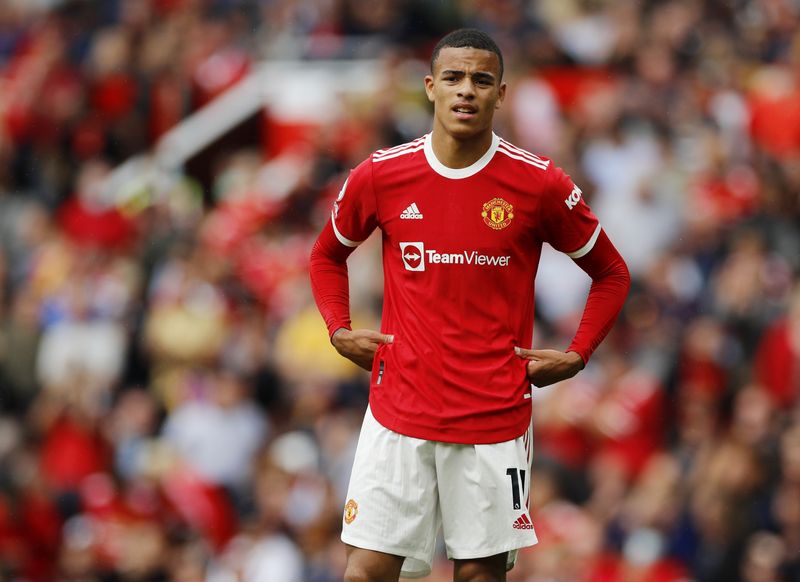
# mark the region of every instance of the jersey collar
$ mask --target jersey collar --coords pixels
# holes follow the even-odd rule
[[[425,135],[424,142],[424,152],[428,163],[433,170],[444,177],[452,179],[461,179],[470,177],[476,174],[486,166],[492,159],[497,149],[501,139],[493,132],[492,135],[492,143],[484,155],[471,165],[464,168],[450,168],[442,164],[436,157],[433,151],[431,141],[431,133]]]

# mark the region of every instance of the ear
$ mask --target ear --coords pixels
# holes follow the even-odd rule
[[[435,99],[433,91],[434,89],[434,78],[430,75],[426,75],[424,78],[425,92],[426,90],[427,97],[430,102],[434,102]]]
[[[501,105],[504,100],[506,93],[507,84],[505,82],[501,82],[500,86],[498,90],[498,99],[495,105],[495,109],[500,109]]]

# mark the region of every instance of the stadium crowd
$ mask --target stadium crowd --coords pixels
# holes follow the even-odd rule
[[[522,553],[510,582],[800,581],[800,4],[791,0],[145,0],[5,0],[0,5],[0,576],[9,580],[126,580],[333,582],[341,579],[345,551],[338,539],[349,469],[367,396],[367,377],[334,352],[311,299],[306,270],[309,249],[347,172],[372,150],[414,139],[430,125],[421,81],[431,46],[442,33],[466,24],[494,35],[506,55],[509,95],[499,117],[500,133],[519,146],[553,158],[573,176],[630,266],[634,285],[620,322],[584,371],[572,380],[534,392],[533,514],[540,544]],[[265,136],[264,146],[228,151],[214,159],[210,184],[184,176],[139,204],[115,204],[103,181],[115,165],[152,148],[168,129],[244,77],[257,62],[270,59],[378,58],[389,73],[385,86],[368,99],[339,106],[340,115],[323,127]],[[546,252],[537,282],[536,347],[566,346],[576,326],[589,281],[567,258]],[[356,320],[378,326],[381,286],[379,245],[373,239],[351,259]],[[431,580],[450,580],[450,568],[442,551]],[[397,80],[409,71],[420,74],[414,91]]]

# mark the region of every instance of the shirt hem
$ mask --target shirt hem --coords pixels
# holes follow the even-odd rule
[[[424,440],[457,444],[477,445],[482,444],[492,444],[514,440],[522,436],[529,428],[531,419],[530,415],[522,422],[509,429],[502,431],[469,431],[461,430],[445,433],[440,430],[399,419],[386,414],[371,400],[370,407],[374,417],[384,427],[394,432],[407,436]],[[526,400],[526,404],[530,405],[530,400]]]

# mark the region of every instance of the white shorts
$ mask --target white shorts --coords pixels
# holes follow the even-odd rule
[[[448,559],[475,559],[508,552],[507,569],[511,569],[516,561],[517,549],[538,543],[528,509],[531,459],[531,429],[518,439],[494,444],[466,445],[424,440],[398,434],[378,424],[368,407],[361,431],[344,510],[342,541],[355,547],[383,552],[405,557],[401,574],[404,578],[418,578],[430,574],[438,531],[442,528]]]

